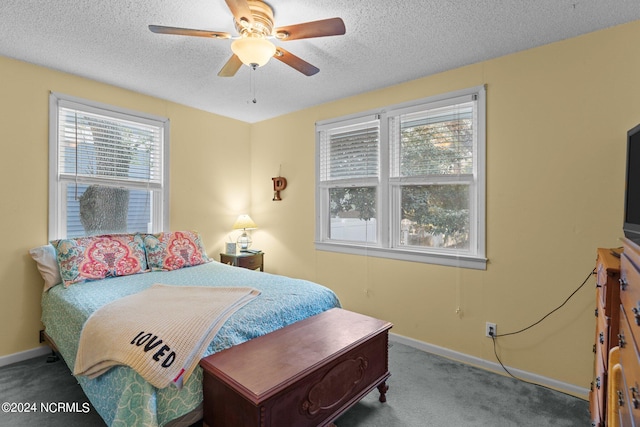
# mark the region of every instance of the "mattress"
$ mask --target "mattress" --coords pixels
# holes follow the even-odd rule
[[[335,307],[341,307],[336,295],[326,287],[308,281],[239,268],[213,261],[209,263],[172,271],[159,271],[74,284],[66,288],[59,284],[42,295],[42,320],[46,331],[56,344],[61,355],[68,367],[73,371],[81,331],[84,323],[95,310],[117,299],[143,290],[155,283],[182,286],[249,286],[262,291],[259,296],[240,309],[227,320],[202,356],[203,357],[273,331],[295,322]],[[199,410],[202,402],[202,369],[198,367],[180,390],[174,387],[157,389],[149,384],[134,370],[125,366],[116,366],[98,378],[90,380],[82,376],[77,377],[78,381],[92,404],[109,426],[164,426],[174,420]]]

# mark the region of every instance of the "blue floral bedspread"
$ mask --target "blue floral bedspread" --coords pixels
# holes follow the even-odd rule
[[[59,284],[42,295],[42,319],[48,335],[53,339],[67,365],[73,371],[82,326],[89,316],[100,307],[119,298],[138,292],[155,283],[188,286],[249,286],[262,291],[258,297],[239,310],[225,323],[209,346],[203,357],[273,331],[290,324],[340,305],[337,296],[327,288],[312,282],[233,267],[215,261],[206,264],[167,272],[151,272],[71,285],[68,289]],[[133,369],[123,366],[117,366],[93,381],[81,376],[77,378],[88,398],[109,426],[160,426],[195,409],[202,401],[202,371],[199,366],[180,390],[173,387],[157,389],[149,384]],[[165,306],[158,310],[168,310]]]

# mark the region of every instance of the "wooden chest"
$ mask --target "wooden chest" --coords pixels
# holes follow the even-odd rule
[[[204,425],[211,427],[257,426],[297,427],[328,425],[375,387],[381,392],[380,401],[384,402],[387,389],[385,382],[390,375],[388,368],[388,330],[392,327],[392,323],[336,308],[304,320],[202,359],[200,363],[204,371],[203,385],[204,403]]]

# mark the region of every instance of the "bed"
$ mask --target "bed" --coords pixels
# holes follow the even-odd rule
[[[260,295],[236,311],[222,326],[202,357],[241,343],[340,305],[337,296],[327,288],[308,281],[239,268],[209,260],[209,262],[168,271],[154,271],[80,282],[66,287],[62,284],[51,287],[42,295],[42,320],[47,335],[52,340],[65,363],[73,371],[81,332],[85,322],[93,312],[111,302],[146,289],[157,283],[179,286],[250,287],[260,291]],[[173,386],[157,389],[147,382],[135,371],[127,366],[119,365],[92,380],[80,375],[77,379],[93,406],[109,426],[184,426],[202,418],[202,370],[198,366],[180,390]]]

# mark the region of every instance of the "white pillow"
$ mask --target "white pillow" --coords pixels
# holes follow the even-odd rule
[[[51,244],[48,244],[29,250],[29,253],[36,263],[39,271],[44,280],[44,291],[48,290],[52,287],[62,282],[57,261],[55,249]]]

